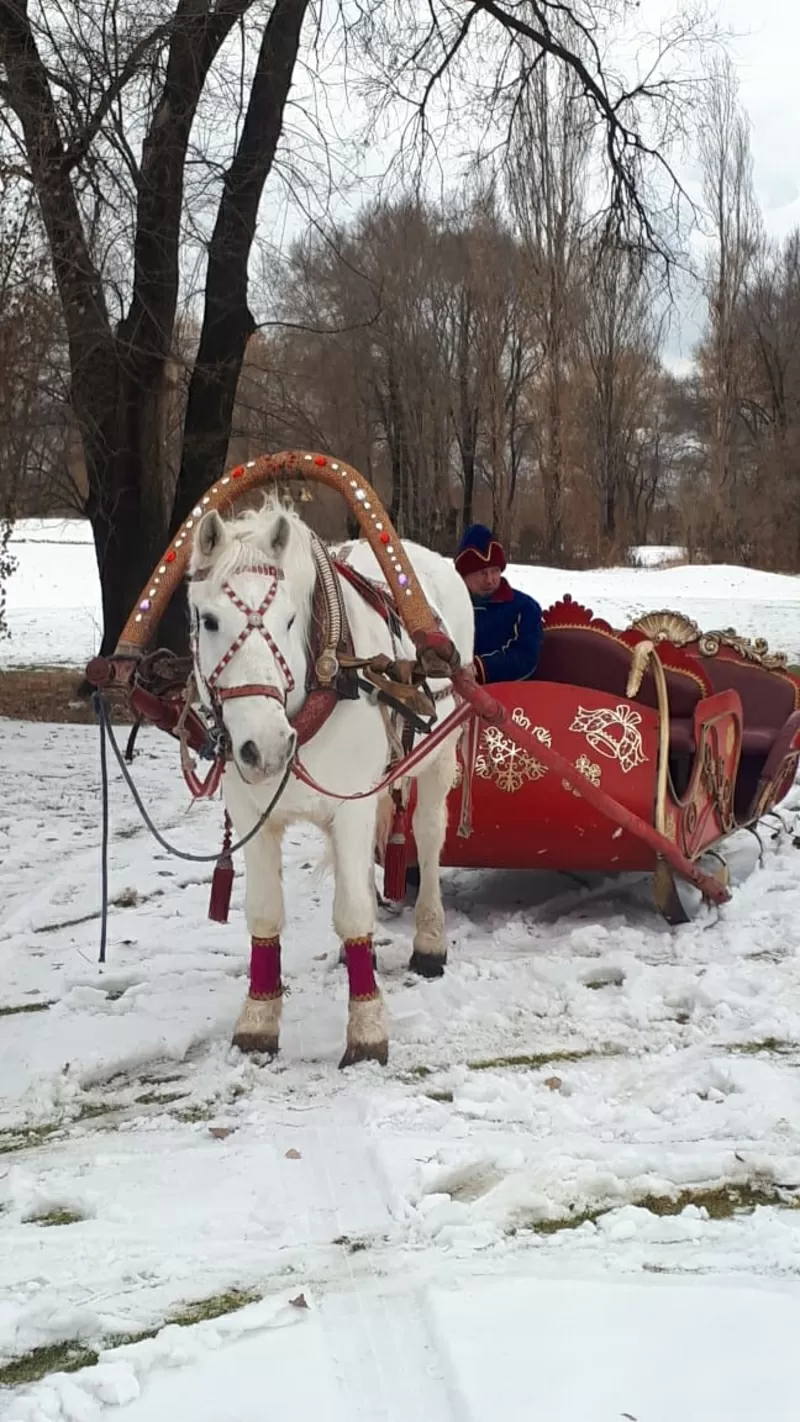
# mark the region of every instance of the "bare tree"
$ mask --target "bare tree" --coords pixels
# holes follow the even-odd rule
[[[582,328],[582,343],[588,378],[580,397],[584,436],[585,466],[599,509],[600,554],[619,552],[633,530],[622,526],[622,515],[636,505],[644,472],[645,449],[651,438],[651,421],[658,397],[660,328],[653,315],[650,294],[638,262],[627,252],[603,247],[587,267]]]
[[[556,565],[564,555],[564,460],[563,427],[567,371],[575,346],[577,306],[574,289],[584,236],[585,217],[584,198],[590,131],[585,106],[580,103],[580,81],[574,70],[555,66],[547,58],[537,65],[522,97],[506,165],[509,202],[522,239],[531,287],[530,299],[536,309],[542,349],[540,374],[542,418],[540,472],[545,517],[542,544],[544,555]]]
[[[37,196],[68,338],[73,414],[81,437],[88,488],[86,510],[92,522],[103,594],[104,648],[112,647],[139,589],[165,544],[168,528],[178,525],[224,462],[236,389],[245,347],[254,326],[247,299],[247,269],[261,194],[274,159],[309,0],[274,0],[265,18],[257,0],[167,0],[145,12],[127,0],[68,0],[56,8],[23,0],[0,0],[0,97],[6,129],[6,153]],[[221,193],[208,249],[203,318],[189,390],[180,470],[171,511],[166,505],[165,439],[171,396],[170,370],[179,290],[180,245],[186,218],[184,201],[197,108],[213,86],[222,82],[221,54],[237,25],[243,28],[244,57],[260,35],[248,94],[242,98],[240,127],[221,176]],[[112,209],[130,222],[131,275],[126,299],[117,286],[126,261],[106,250]],[[115,238],[124,245],[124,225]]]
[[[638,6],[626,0],[585,0],[572,4],[559,0],[430,0],[426,6],[409,6],[405,0],[362,0],[353,33],[371,63],[363,82],[377,120],[407,115],[404,151],[417,173],[427,157],[436,163],[454,135],[469,130],[469,145],[478,163],[497,151],[525,118],[520,102],[545,56],[574,77],[576,97],[595,135],[599,191],[596,216],[602,237],[671,262],[675,219],[684,195],[668,160],[673,139],[684,133],[701,54],[712,36],[702,3],[679,3],[664,18],[657,35],[636,32],[638,61],[616,70],[611,59],[615,41],[635,34]]]
[[[722,544],[731,549],[736,541],[734,534],[737,432],[743,380],[742,301],[759,236],[759,219],[753,193],[749,126],[739,104],[737,79],[730,61],[724,58],[713,67],[700,139],[700,158],[703,175],[704,200],[712,222],[713,248],[708,261],[705,282],[709,313],[709,328],[700,355],[710,415],[708,503],[701,517],[702,537],[709,549]]]
[[[490,211],[482,216],[477,233],[480,277],[477,292],[477,336],[484,364],[479,407],[479,466],[491,498],[491,522],[500,540],[509,543],[512,536],[522,471],[530,466],[532,427],[530,397],[531,383],[541,358],[529,301],[530,290],[524,256],[512,232]]]
[[[15,185],[0,181],[0,513],[10,516],[42,512],[42,500],[54,502],[62,511],[71,506],[65,452],[68,411],[65,402],[66,384],[63,380],[63,332],[47,260],[36,231],[35,214],[27,210]]]
[[[102,587],[105,649],[112,646],[139,588],[166,541],[223,466],[230,440],[237,387],[248,342],[256,330],[248,298],[248,269],[263,186],[274,166],[311,0],[155,0],[145,9],[129,0],[0,0],[0,162],[18,174],[36,196],[61,306],[69,359],[70,403],[86,484],[85,508],[93,527]],[[665,164],[665,148],[680,111],[665,55],[678,54],[696,27],[677,15],[652,69],[629,84],[616,82],[603,60],[610,29],[628,15],[624,0],[589,0],[574,8],[552,0],[477,0],[465,7],[448,0],[410,8],[396,0],[368,0],[336,11],[330,43],[353,53],[382,104],[410,103],[423,136],[434,99],[441,104],[450,84],[450,117],[493,128],[492,143],[543,53],[572,72],[597,127],[607,166],[606,227],[663,251],[651,173]],[[424,370],[403,367],[408,330],[399,326],[386,349],[385,429],[390,431],[400,501],[410,528],[427,522],[422,487],[409,477],[423,439],[429,444],[440,506],[449,477],[449,447],[440,427],[438,398],[410,423],[404,383]],[[189,368],[181,438],[175,439],[176,373],[184,369],[176,335],[180,287],[191,244],[207,253],[197,349]],[[177,476],[171,466],[179,444]]]

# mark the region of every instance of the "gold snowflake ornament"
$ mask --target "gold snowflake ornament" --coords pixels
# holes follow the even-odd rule
[[[488,727],[483,735],[481,752],[476,760],[475,771],[480,778],[493,780],[501,791],[515,794],[525,783],[542,779],[547,769],[527,751],[503,735],[498,727]]]

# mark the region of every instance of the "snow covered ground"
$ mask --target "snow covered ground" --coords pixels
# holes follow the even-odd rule
[[[800,578],[725,566],[651,566],[669,557],[669,548],[638,549],[643,566],[580,572],[538,567],[512,567],[508,573],[513,583],[537,598],[544,608],[567,593],[616,625],[624,625],[640,613],[665,607],[690,614],[706,630],[731,627],[749,637],[766,636],[775,649],[787,651],[793,661],[800,662]],[[98,651],[102,627],[97,569],[88,524],[73,520],[28,520],[17,523],[10,547],[21,567],[7,587],[7,616],[12,640],[0,643],[0,665],[85,663]]]
[[[201,1422],[483,1422],[794,1422],[798,1412],[794,1345],[800,1320],[800,895],[797,836],[800,786],[762,833],[764,859],[722,911],[672,931],[653,914],[644,882],[580,884],[558,876],[445,874],[451,964],[443,981],[424,983],[408,975],[411,912],[382,920],[377,954],[393,1032],[390,1065],[338,1073],[347,992],[330,923],[331,884],[319,872],[321,844],[312,831],[296,830],[286,842],[286,1001],[281,1059],[260,1066],[229,1050],[230,1032],[247,985],[241,872],[227,927],[207,922],[208,871],[167,857],[148,838],[116,772],[112,776],[111,921],[108,965],[98,967],[98,746],[92,727],[0,722],[0,1282],[0,1366],[21,1358],[42,1378],[0,1393],[3,1422],[159,1422],[184,1417]],[[800,581],[735,570],[687,569],[563,575],[575,594],[608,615],[616,606],[683,605],[699,618],[693,577],[703,575],[713,624],[758,631],[789,650],[800,650]],[[78,663],[92,650],[74,613],[84,586],[72,545],[40,544],[50,561],[37,564],[25,547],[14,617],[29,609],[27,657]],[[160,827],[181,846],[212,854],[219,842],[219,806],[188,806],[172,743],[153,732],[142,734],[134,773]],[[81,1369],[60,1372],[71,1346]],[[745,835],[736,863],[758,847]]]

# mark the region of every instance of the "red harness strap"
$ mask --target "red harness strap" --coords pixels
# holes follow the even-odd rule
[[[378,613],[387,624],[394,620],[401,625],[396,606],[389,590],[353,569],[348,564],[333,560],[333,565],[338,575],[348,582],[359,594],[364,601]]]
[[[279,582],[283,576],[282,570],[272,565],[263,565],[247,570],[272,578],[271,585],[258,607],[254,610],[238,596],[227,581],[223,585],[222,589],[234,605],[246,618],[245,625],[207,679],[207,686],[213,697],[221,703],[227,700],[256,695],[264,695],[284,702],[296,685],[288,664],[264,623],[263,619],[277,592]],[[285,684],[284,690],[271,684],[248,684],[233,688],[223,688],[218,686],[218,680],[252,632],[258,630],[269,647],[282,674]]]

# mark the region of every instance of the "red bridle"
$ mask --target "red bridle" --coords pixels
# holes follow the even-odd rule
[[[287,662],[262,620],[276,596],[279,581],[283,578],[282,569],[269,565],[256,565],[241,571],[273,579],[269,589],[257,608],[252,608],[234,592],[228,581],[223,583],[222,589],[233,604],[246,618],[245,626],[221,658],[207,679],[206,683],[212,702],[220,705],[226,701],[243,697],[260,695],[275,699],[285,706],[288,697],[295,687],[295,681]],[[235,687],[221,687],[218,680],[254,630],[260,632],[270,649],[283,676],[285,684],[283,688],[267,683],[250,683]]]

